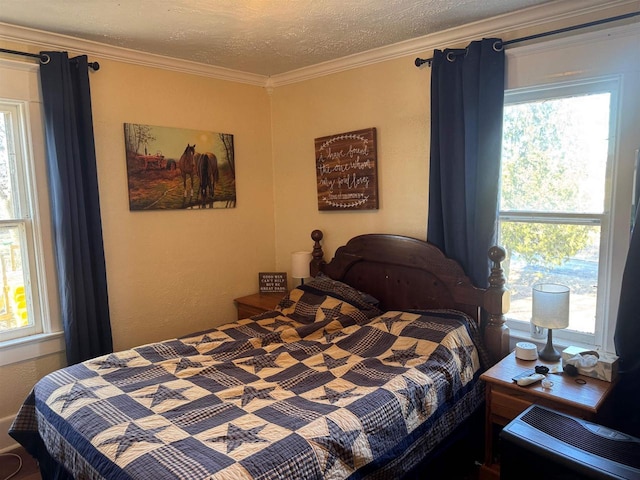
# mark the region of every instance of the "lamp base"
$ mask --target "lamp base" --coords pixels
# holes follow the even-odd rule
[[[561,353],[556,350],[553,345],[552,340],[552,329],[548,329],[547,343],[546,343],[545,347],[538,352],[540,359],[551,362],[555,362],[560,361],[561,357]]]

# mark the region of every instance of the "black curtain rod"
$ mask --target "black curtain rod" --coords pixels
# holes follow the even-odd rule
[[[39,59],[41,63],[45,64],[49,62],[50,60],[49,56],[45,54],[37,54],[7,49],[0,48],[0,53],[4,53],[23,56],[28,57],[35,58]],[[98,62],[89,62],[88,66],[95,71],[99,70],[100,66]]]
[[[640,11],[639,11],[585,23],[583,24],[567,27],[555,30],[532,35],[511,40],[498,42],[494,46],[494,48],[500,49],[512,44],[540,38],[566,32],[621,20],[634,17],[640,15]],[[430,67],[433,59],[433,58],[426,59],[416,58],[415,63],[416,67],[419,67],[426,63]],[[461,53],[464,53],[464,49],[461,49]],[[454,55],[456,53],[450,52]]]

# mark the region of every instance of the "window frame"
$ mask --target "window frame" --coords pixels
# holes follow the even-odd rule
[[[14,150],[9,152],[15,154],[15,160],[9,164],[13,174],[12,185],[17,191],[14,199],[19,200],[13,205],[15,213],[13,218],[5,220],[0,220],[0,228],[7,228],[16,227],[19,231],[23,273],[29,315],[32,320],[31,325],[8,331],[0,332],[0,342],[22,338],[42,333],[44,313],[40,307],[40,295],[37,287],[39,275],[37,258],[41,256],[40,249],[36,248],[39,229],[34,209],[31,168],[32,158],[27,127],[29,120],[26,111],[27,102],[8,99],[0,97],[0,113],[7,113],[11,123],[10,132]]]
[[[0,340],[0,366],[63,351],[64,343],[59,305],[52,232],[50,215],[47,174],[46,170],[43,116],[38,71],[38,65],[4,59],[0,59],[0,75],[4,79],[0,86],[0,102],[7,105],[14,105],[21,118],[19,128],[21,132],[13,132],[21,143],[20,147],[24,166],[19,173],[22,177],[21,196],[27,211],[22,213],[25,227],[26,253],[26,261],[29,265],[31,313],[37,318],[36,328],[12,339],[5,335]]]
[[[595,326],[593,334],[568,330],[559,330],[554,333],[554,337],[572,342],[596,346],[604,343],[602,324],[605,313],[608,309],[611,275],[610,263],[612,253],[609,247],[609,240],[612,234],[610,218],[613,206],[612,185],[614,181],[613,173],[615,166],[615,140],[617,136],[616,123],[620,83],[620,78],[616,76],[568,82],[562,82],[539,87],[516,89],[505,92],[504,106],[585,95],[606,93],[610,94],[609,103],[609,137],[606,169],[604,183],[604,201],[602,212],[597,213],[591,212],[578,213],[572,212],[542,212],[531,210],[500,210],[498,216],[498,232],[502,221],[509,221],[527,223],[536,223],[596,226],[600,228],[600,246],[598,266],[598,287],[596,296]],[[511,318],[507,324],[516,330],[527,330],[530,322]]]
[[[634,173],[640,130],[637,113],[640,106],[640,99],[637,92],[640,87],[640,61],[632,53],[640,35],[638,24],[603,30],[507,50],[507,75],[505,104],[513,101],[513,95],[520,95],[521,101],[538,98],[551,88],[567,87],[578,93],[580,88],[587,90],[600,83],[614,85],[611,98],[609,154],[606,177],[605,197],[611,199],[611,205],[605,205],[601,228],[609,232],[605,235],[601,234],[600,259],[606,263],[599,268],[598,294],[597,319],[593,336],[559,330],[554,333],[554,342],[563,345],[579,345],[615,353],[614,337],[622,275],[629,241],[629,224]],[[528,322],[508,320],[512,338],[534,341],[531,337]]]

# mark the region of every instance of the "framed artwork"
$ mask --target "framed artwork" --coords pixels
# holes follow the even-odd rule
[[[233,208],[236,204],[235,165],[233,135],[221,133],[137,124],[125,123],[124,128],[130,211],[205,208]]]
[[[378,209],[377,161],[376,128],[367,129],[332,135],[315,139],[316,170],[317,178],[318,210],[355,210]]]

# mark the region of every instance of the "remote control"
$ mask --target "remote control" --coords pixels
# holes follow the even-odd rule
[[[539,381],[546,377],[542,374],[535,374],[535,373],[531,375],[526,377],[520,378],[516,381],[519,386],[527,386],[534,383]]]

